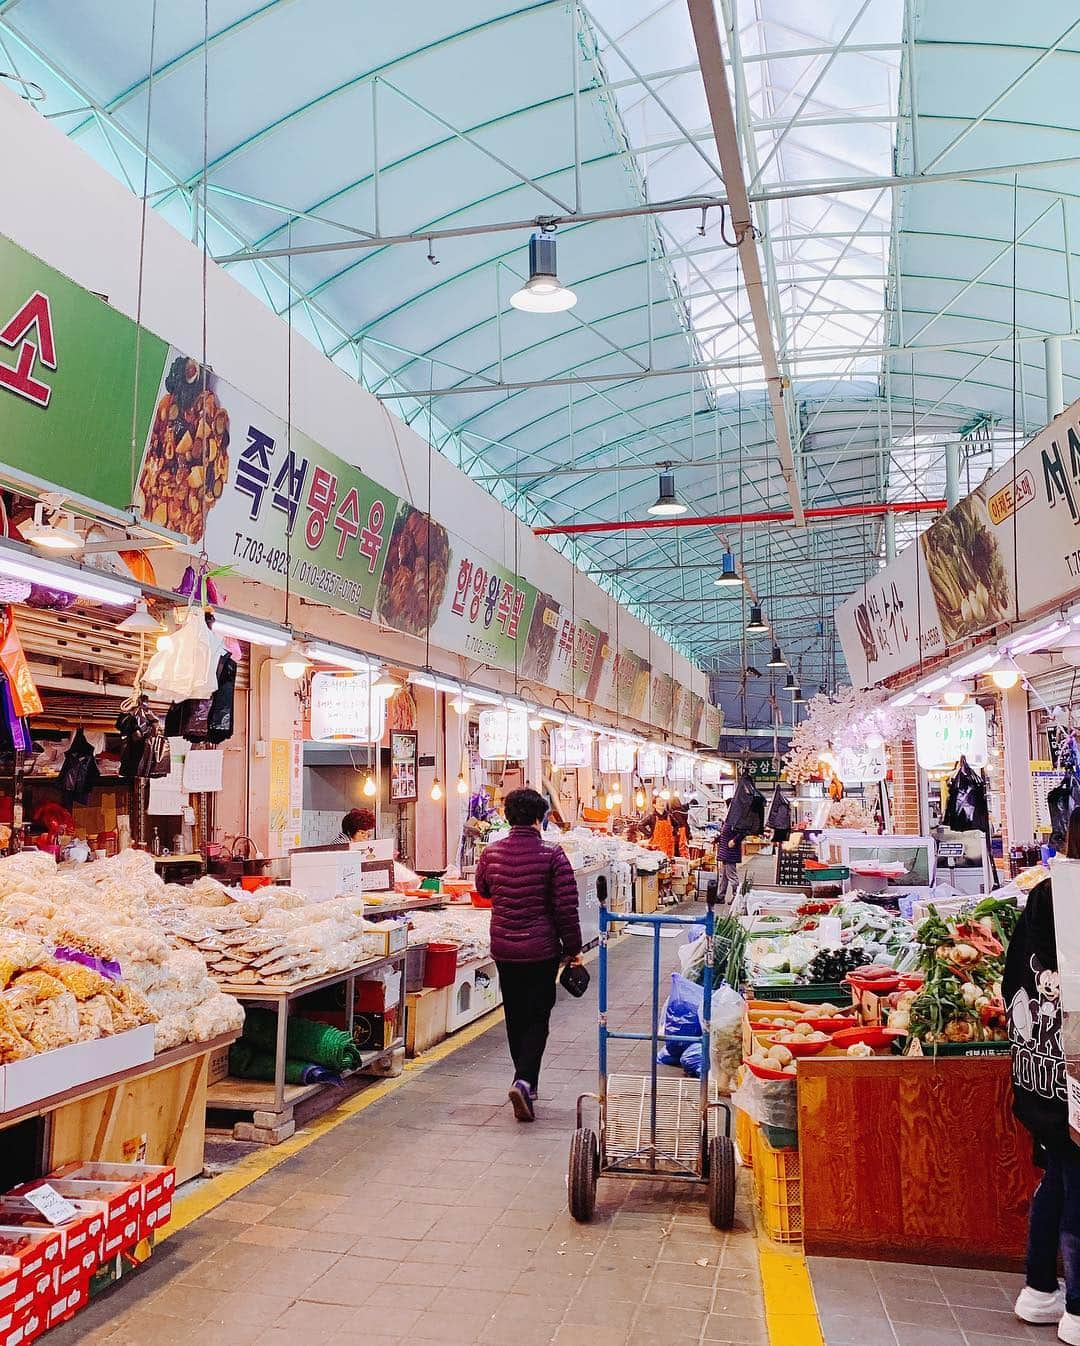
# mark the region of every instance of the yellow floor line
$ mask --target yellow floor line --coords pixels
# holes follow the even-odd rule
[[[415,1060],[407,1060],[403,1074],[377,1083],[307,1124],[279,1145],[263,1147],[247,1155],[225,1172],[187,1194],[180,1192],[174,1204],[171,1223],[158,1236],[159,1243],[179,1232],[339,1126],[407,1083],[413,1077],[471,1043],[503,1021],[502,1009],[493,1011],[435,1046]]]
[[[772,1245],[758,1229],[758,1255],[768,1335],[770,1346],[823,1346],[823,1340],[809,1273],[804,1257],[800,1254]]]

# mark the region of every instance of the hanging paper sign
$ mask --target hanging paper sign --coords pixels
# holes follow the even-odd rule
[[[635,766],[636,750],[632,743],[617,739],[601,738],[598,745],[598,764],[601,772],[615,774],[633,772]]]
[[[988,758],[986,713],[980,705],[973,704],[955,708],[932,708],[915,719],[917,763],[925,770],[943,769],[952,766],[963,755],[972,767],[980,768],[986,765]]]
[[[310,738],[317,742],[374,742],[381,739],[385,724],[385,697],[371,691],[371,674],[363,672],[317,672],[311,679]]]
[[[868,748],[858,749],[840,748],[836,754],[839,778],[844,782],[850,784],[861,783],[879,783],[885,779],[886,773],[885,748],[883,743],[880,748],[874,749]]]
[[[724,775],[719,760],[708,760],[699,763],[699,778],[702,784],[718,784]]]
[[[673,783],[678,787],[688,787],[693,784],[694,776],[694,762],[692,758],[677,753],[673,759],[672,775]]]
[[[223,754],[221,748],[201,748],[186,755],[183,765],[183,790],[187,793],[219,792],[222,788]]]
[[[585,767],[591,764],[591,736],[582,730],[567,728],[556,728],[551,733],[551,760],[554,768],[572,768]]]
[[[524,761],[528,755],[528,713],[522,709],[496,708],[479,712],[479,755],[482,760],[509,760]]]
[[[666,752],[650,745],[646,745],[638,750],[638,772],[642,777],[651,779],[666,776],[668,767],[668,756]]]

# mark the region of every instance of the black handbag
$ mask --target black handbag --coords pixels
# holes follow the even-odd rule
[[[563,968],[559,978],[560,985],[571,995],[576,998],[580,998],[586,993],[591,979],[588,970],[584,965],[575,963],[567,963]]]

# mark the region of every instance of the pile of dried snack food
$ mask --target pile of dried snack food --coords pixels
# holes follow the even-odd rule
[[[222,993],[202,958],[172,941],[153,908],[166,899],[167,887],[155,872],[151,855],[131,850],[93,864],[58,867],[47,852],[24,852],[0,860],[0,1057],[6,1060],[153,1022],[157,1052],[242,1028],[243,1010],[235,999]]]
[[[362,918],[363,902],[361,895],[314,902],[293,888],[270,885],[249,893],[228,888],[207,876],[189,887],[166,886],[168,904],[157,909],[160,920],[173,938],[204,959],[214,977],[228,985],[240,987],[258,985],[285,986],[358,965],[374,951],[369,944],[369,929]]]

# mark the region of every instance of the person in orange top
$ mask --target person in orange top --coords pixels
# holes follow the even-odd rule
[[[664,853],[669,859],[674,857],[676,838],[669,809],[666,801],[657,798],[654,804],[654,812],[645,819],[642,825],[642,830],[648,838],[648,844]]]

